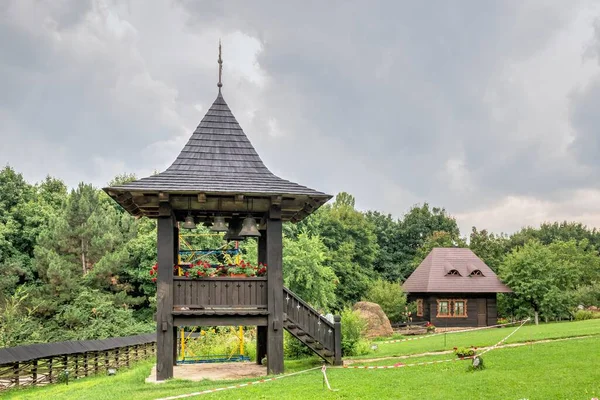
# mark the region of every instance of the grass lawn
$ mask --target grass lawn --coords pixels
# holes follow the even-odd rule
[[[468,361],[381,370],[349,369],[328,369],[330,384],[339,391],[331,392],[323,389],[321,372],[317,370],[268,383],[201,396],[198,398],[221,399],[301,399],[305,398],[342,399],[569,399],[589,399],[600,396],[600,336],[494,350],[484,356],[486,367],[483,371],[467,372]],[[83,379],[69,384],[11,391],[4,394],[7,399],[152,399],[230,385],[233,382],[202,382],[172,381],[161,385],[145,384],[144,379],[148,376],[152,363],[145,362],[129,370],[123,370],[113,377],[102,376]],[[529,340],[531,335],[538,339],[600,334],[600,320],[551,324],[536,327],[522,327],[532,331],[512,335],[510,342]],[[510,328],[449,335],[447,347],[467,345],[486,345],[493,344],[511,332]],[[396,352],[401,352],[400,347],[406,347],[403,354],[440,349],[434,338],[388,345],[396,347]],[[288,371],[307,369],[315,365],[313,360],[286,361]],[[453,355],[439,355],[427,357],[417,357],[399,361],[407,363],[449,358]],[[369,365],[392,365],[399,360],[383,360],[369,363]],[[472,341],[477,339],[482,342],[464,343],[460,340]]]
[[[454,333],[442,334],[418,340],[405,342],[384,344],[375,342],[379,346],[376,351],[367,355],[353,358],[357,359],[415,354],[434,351],[451,350],[455,347],[468,347],[472,346],[481,347],[494,345],[514,330],[516,326],[497,328],[461,333]],[[534,340],[552,339],[600,334],[600,319],[580,321],[543,324],[537,326],[528,322],[504,343],[516,343]]]

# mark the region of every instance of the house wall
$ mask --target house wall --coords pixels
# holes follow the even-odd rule
[[[486,303],[486,311],[485,326],[495,325],[497,320],[497,310],[496,293],[409,293],[408,298],[409,303],[418,299],[423,299],[423,316],[420,317],[413,313],[413,322],[422,322],[429,321],[437,327],[478,327],[478,299],[485,299]],[[467,300],[467,317],[437,317],[437,299],[463,299]]]

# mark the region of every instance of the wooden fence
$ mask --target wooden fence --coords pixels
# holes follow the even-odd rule
[[[155,335],[141,335],[132,337],[93,341],[79,341],[41,344],[4,349],[0,349],[0,391],[16,387],[62,382],[101,373],[106,373],[110,369],[117,370],[124,367],[129,367],[132,363],[152,357],[156,352],[156,342]],[[130,339],[122,341],[130,343],[118,347],[108,348],[115,339]],[[36,357],[30,350],[41,349],[40,353],[47,353],[40,357]],[[54,345],[54,350],[63,349],[63,354],[59,354],[52,349]],[[60,346],[60,344],[69,344],[70,350],[64,351],[67,346]]]

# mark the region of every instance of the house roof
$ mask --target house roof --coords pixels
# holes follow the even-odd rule
[[[131,182],[103,189],[133,215],[155,216],[156,204],[148,199],[136,203],[136,196],[164,193],[179,195],[201,194],[209,196],[232,196],[240,194],[252,197],[263,197],[280,196],[294,202],[295,206],[293,214],[284,212],[284,219],[297,221],[305,217],[329,200],[332,196],[281,178],[273,174],[264,164],[234,116],[222,95],[220,87],[218,96],[173,164],[164,172]]]
[[[513,291],[503,284],[494,272],[468,248],[434,248],[404,283],[402,287],[405,292],[420,293],[440,292],[453,293],[507,293]],[[474,271],[480,271],[482,276],[473,276]],[[454,269],[460,275],[449,275]]]

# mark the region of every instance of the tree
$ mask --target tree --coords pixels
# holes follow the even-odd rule
[[[460,238],[459,228],[454,218],[450,216],[446,213],[445,209],[436,207],[430,208],[428,203],[425,203],[421,206],[415,206],[405,215],[400,224],[400,233],[398,239],[402,245],[401,251],[404,253],[402,264],[399,268],[399,273],[404,281],[413,272],[417,265],[414,264],[418,249],[432,236],[434,232],[447,232],[452,239],[457,240]]]
[[[467,247],[466,241],[459,237],[454,237],[451,233],[444,231],[434,231],[424,242],[421,247],[417,249],[415,257],[413,261],[413,270],[417,268],[418,266],[434,248],[445,248],[458,247],[462,248]]]
[[[495,272],[497,272],[499,267],[510,248],[509,238],[503,235],[496,235],[484,229],[479,231],[473,226],[470,238],[469,248],[491,268]]]
[[[385,215],[375,211],[369,211],[365,214],[365,218],[372,224],[380,251],[378,256],[374,262],[374,270],[385,279],[391,282],[395,282],[403,278],[401,267],[405,256],[401,239],[400,221],[394,220],[390,214]]]
[[[346,192],[341,192],[337,194],[336,199],[335,197],[334,207],[343,206],[347,206],[353,208],[355,207],[355,197]]]
[[[580,250],[575,249],[575,242],[561,242],[551,246],[545,246],[537,241],[530,241],[522,247],[513,250],[505,259],[500,268],[500,277],[514,292],[514,297],[510,300],[513,310],[526,310],[534,313],[536,325],[541,314],[547,318],[568,315],[574,305],[570,292],[575,289],[580,276],[578,258],[582,255]]]
[[[304,230],[311,235],[318,235],[327,249],[327,258],[325,264],[332,268],[340,283],[336,288],[336,309],[341,309],[345,303],[354,303],[362,297],[375,275],[373,267],[379,253],[379,249],[374,231],[374,227],[364,214],[354,209],[348,196],[343,196],[332,205],[326,205],[298,224],[296,233]]]
[[[327,255],[327,249],[319,236],[312,236],[303,230],[298,236],[297,240],[284,239],[283,256],[283,266],[284,282],[290,289],[315,307],[322,310],[329,310],[335,301],[335,290],[338,280],[331,267],[326,265]]]
[[[382,309],[391,322],[397,322],[401,321],[405,310],[407,298],[405,293],[402,291],[400,283],[389,282],[381,279],[378,279],[372,284],[364,298],[365,301],[369,301],[380,305]]]
[[[574,222],[562,221],[564,222],[545,223],[541,224],[539,228],[529,227],[524,228],[512,235],[510,239],[510,244],[511,248],[522,246],[529,240],[537,240],[543,244],[548,245],[556,241],[567,241],[574,240],[578,242],[587,239],[590,244],[598,251],[600,251],[600,232],[595,229],[591,229],[579,222]]]

